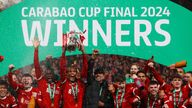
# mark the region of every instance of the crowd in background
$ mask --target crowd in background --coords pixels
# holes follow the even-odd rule
[[[44,61],[39,62],[39,48],[40,42],[38,39],[34,39],[33,43],[34,49],[34,64],[15,70],[15,66],[11,63],[8,67],[8,74],[2,77],[0,81],[0,108],[192,108],[192,75],[191,71],[185,73],[183,69],[186,65],[186,61],[178,62],[169,66],[164,66],[155,62],[155,57],[153,56],[147,60],[127,56],[109,55],[103,55],[99,54],[99,50],[94,50],[90,56],[85,53],[84,45],[80,43],[76,45],[70,45],[66,43],[62,46],[62,54],[58,59],[48,55]],[[72,49],[77,49],[83,54],[72,56],[67,56],[65,55],[67,51],[72,51]],[[1,61],[4,59],[1,56]]]
[[[145,65],[146,60],[138,58],[131,57],[127,56],[113,55],[101,54],[103,55],[99,55],[97,60],[95,62],[94,69],[98,68],[99,67],[103,67],[106,73],[107,74],[111,73],[113,74],[117,73],[124,74],[130,73],[130,68],[133,63],[134,63],[138,64],[141,69],[144,68],[144,63]],[[156,67],[158,67],[159,72],[161,72],[162,77],[168,82],[170,82],[170,79],[173,74],[175,74],[175,71],[171,70],[166,66],[156,63]],[[28,73],[32,73],[33,76],[34,68],[33,64],[30,65],[26,66],[22,68],[20,68],[16,70],[14,70],[17,75],[18,79],[21,79],[22,75],[23,74]],[[51,66],[54,70],[55,74],[59,77],[59,73],[60,69],[59,64],[59,58],[53,58],[50,56],[48,56],[46,57],[51,59]],[[69,63],[67,64],[71,64],[74,62],[76,62],[78,68],[80,69],[82,62],[80,59],[82,55],[74,55],[72,56],[67,56],[67,60]],[[44,73],[46,70],[46,60],[44,60],[40,62],[41,68]],[[91,55],[87,55],[87,58],[90,59],[91,57]],[[1,79],[6,79],[6,76],[2,76]]]

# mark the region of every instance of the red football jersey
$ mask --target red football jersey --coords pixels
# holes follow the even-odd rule
[[[38,88],[41,90],[42,94],[43,102],[46,108],[59,108],[60,101],[61,97],[61,93],[60,84],[59,82],[54,82],[50,84],[48,83],[47,82],[45,79],[42,79],[38,81]],[[50,90],[51,88],[52,90],[52,94],[53,92],[54,97],[55,98],[51,99],[50,94]],[[50,88],[48,87],[50,86]]]
[[[177,106],[179,108],[181,108],[186,100],[188,99],[188,93],[185,88],[181,88],[183,89],[176,91],[171,92],[173,93],[168,94],[169,99],[171,102],[172,106],[176,107]]]
[[[83,106],[83,100],[84,92],[85,88],[83,83],[79,80],[77,82],[73,83],[72,84],[69,80],[65,80],[67,81],[62,85],[63,90],[62,88],[63,92],[63,108],[82,108]]]
[[[77,82],[73,83],[70,82],[66,77],[66,69],[67,71],[66,62],[66,57],[64,53],[63,53],[61,57],[60,58],[60,72],[61,80],[63,84],[62,85],[63,103],[63,108],[82,108],[83,106],[83,101],[84,93],[85,89],[84,84],[81,80],[82,79],[78,79]],[[87,78],[88,64],[87,59],[85,54],[82,55],[83,63],[81,71],[81,78]]]
[[[133,108],[134,104],[133,106],[133,100],[136,98],[140,99],[139,98],[136,91],[135,90],[137,89],[134,84],[126,84],[125,91],[125,92],[120,91],[116,90],[116,92],[111,95],[113,95],[114,103],[114,108],[117,108],[117,103],[119,108],[121,105],[121,108]]]
[[[156,80],[160,83],[161,87],[165,92],[168,97],[169,100],[171,104],[171,107],[177,107],[182,108],[185,102],[186,101],[187,101],[189,95],[189,91],[191,90],[189,90],[191,87],[192,83],[190,83],[182,87],[181,88],[180,90],[176,91],[174,89],[170,84],[166,84],[166,83],[162,78],[160,74],[153,68],[151,68],[153,74]]]
[[[35,49],[34,54],[34,64],[36,76],[38,80],[38,87],[41,92],[42,92],[43,104],[44,104],[46,108],[59,108],[60,99],[61,99],[60,83],[61,82],[54,82],[50,84],[46,81],[46,80],[42,75],[42,73],[40,67],[38,55],[38,49]],[[54,96],[52,100],[50,94],[51,92],[53,96]]]
[[[16,100],[12,95],[8,95],[8,96],[3,97],[5,98],[0,98],[0,108],[18,108],[18,106]]]
[[[28,105],[32,100],[30,99],[34,99],[35,100],[34,104],[35,102],[35,106],[40,106],[38,107],[43,108],[44,104],[43,106],[42,102],[41,91],[40,93],[39,89],[31,87],[29,90],[24,90],[24,89],[23,85],[19,84],[17,84],[17,83],[13,81],[12,77],[12,73],[10,71],[8,74],[8,79],[11,86],[17,91],[18,95],[18,104],[19,108],[24,108],[28,106]]]
[[[26,108],[30,106],[31,100],[32,102],[34,98],[35,107],[36,106],[37,106],[41,108],[45,108],[44,107],[42,103],[42,101],[41,92],[36,88],[31,87],[29,90],[25,90],[19,89],[18,92],[18,104],[19,108]]]

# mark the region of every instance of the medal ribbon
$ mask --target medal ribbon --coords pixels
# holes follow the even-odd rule
[[[152,104],[152,107],[151,108],[156,108],[154,107],[155,105],[155,103],[157,99],[157,95],[156,94],[155,99]],[[147,107],[148,108],[150,108],[150,103],[150,99],[148,95]]]
[[[173,93],[174,103],[174,108],[177,108],[181,100],[182,95],[182,91],[180,89],[179,95],[179,99],[177,105],[176,102],[176,93],[175,89]]]
[[[52,89],[51,90],[51,86],[52,85],[48,84],[48,90],[50,97],[50,98],[52,101],[53,104],[55,94],[56,84],[54,84],[54,88]]]
[[[102,86],[99,93],[99,96],[101,96],[103,90]]]
[[[75,89],[71,84],[72,92],[72,93],[74,97],[75,102],[76,101],[78,94],[78,84],[76,83]]]
[[[119,99],[118,98],[119,90],[117,90],[116,95],[116,108],[119,108]],[[120,106],[122,106],[123,99],[125,94],[125,91],[123,89],[121,96],[120,102]]]

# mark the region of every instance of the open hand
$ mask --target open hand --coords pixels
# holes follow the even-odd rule
[[[154,67],[154,63],[153,62],[149,62],[148,65],[149,67],[153,68]]]
[[[9,71],[12,71],[13,70],[15,66],[12,64],[10,64],[9,67]]]
[[[36,49],[40,44],[40,42],[38,38],[34,38],[33,45]]]

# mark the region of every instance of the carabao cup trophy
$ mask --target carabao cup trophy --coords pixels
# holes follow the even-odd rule
[[[68,33],[63,35],[63,45],[64,45],[68,46],[66,47],[69,52],[75,51],[77,47],[79,47],[83,42],[85,38],[84,37],[84,33],[87,31],[82,32],[78,32],[72,31]]]

